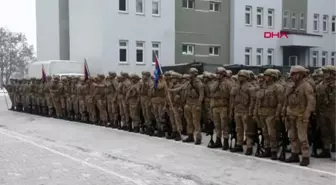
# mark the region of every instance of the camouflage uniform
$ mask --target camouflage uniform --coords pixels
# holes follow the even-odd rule
[[[107,106],[109,118],[109,122],[114,128],[117,127],[118,113],[118,105],[116,100],[117,94],[117,88],[116,73],[112,72],[109,72],[109,76],[107,78],[105,83],[106,85],[106,89],[105,93],[107,98]]]
[[[44,95],[46,99],[46,102],[48,110],[48,116],[50,116],[50,117],[54,115],[54,111],[55,111],[53,104],[52,98],[50,90],[52,84],[52,80],[51,76],[47,76],[47,80],[45,85],[44,88]]]
[[[164,110],[166,101],[165,84],[164,80],[160,78],[158,82],[157,87],[152,88],[151,97],[152,111],[155,118],[157,131],[159,131],[155,134],[160,137],[164,137],[164,128],[163,128],[165,120],[164,119]]]
[[[150,72],[142,72],[142,79],[140,83],[140,92],[141,108],[144,119],[146,130],[147,131],[149,131],[152,124],[152,119],[151,104],[150,93],[150,89],[153,88],[153,84],[154,85],[151,79],[150,78]]]
[[[131,83],[130,87],[127,92],[126,96],[126,100],[128,101],[130,116],[132,120],[132,124],[131,126],[130,124],[129,127],[129,131],[132,131],[132,125],[133,125],[133,131],[137,133],[140,132],[140,126],[141,122],[140,111],[140,79],[141,79],[138,75],[134,74],[131,74],[130,77]]]
[[[50,93],[54,108],[55,108],[56,117],[59,118],[63,118],[61,102],[61,98],[60,85],[60,81],[59,77],[55,77],[52,81],[52,82],[49,89],[50,89]]]
[[[77,87],[78,101],[80,117],[80,121],[85,122],[87,122],[88,121],[87,112],[86,106],[85,97],[88,92],[88,85],[85,83],[84,78],[82,78],[80,79],[80,83]]]
[[[308,129],[308,124],[311,113],[315,110],[316,100],[314,90],[311,85],[304,79],[308,70],[301,66],[293,66],[290,71],[291,77],[293,81],[293,86],[287,89],[283,110],[283,115],[285,115],[289,124],[289,134],[291,142],[291,149],[292,155],[285,162],[300,162],[299,156],[300,148],[301,146],[302,157],[301,166],[305,166],[309,165],[309,150],[307,133]]]

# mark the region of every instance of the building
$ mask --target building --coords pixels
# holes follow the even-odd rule
[[[324,0],[323,5],[315,0],[215,0],[211,1],[199,0],[172,0],[168,1],[160,0],[51,0],[47,1],[37,0],[36,4],[37,18],[37,54],[38,60],[53,60],[57,59],[82,60],[87,59],[91,71],[97,73],[106,73],[112,71],[139,72],[143,70],[153,70],[153,63],[156,54],[162,65],[170,65],[195,61],[202,61],[214,67],[223,64],[263,65],[293,65],[298,64],[316,66],[331,64],[335,61],[335,0]]]

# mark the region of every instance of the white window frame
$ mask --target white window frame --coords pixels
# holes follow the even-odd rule
[[[145,13],[145,0],[135,0],[135,5],[136,3],[135,7],[136,5],[135,10],[136,8],[136,14],[140,15],[144,15]],[[138,5],[139,2],[143,3],[141,4],[141,8],[142,12],[139,12],[138,9],[139,5],[138,7],[139,3]]]
[[[314,13],[313,16],[313,31],[315,32],[319,32],[320,22],[320,15],[316,13]],[[316,28],[315,26],[316,24]]]
[[[129,52],[128,54],[129,49],[128,46],[128,41],[126,40],[119,40],[118,56],[119,65],[120,64],[127,64],[128,62],[129,57],[128,56]],[[126,51],[126,61],[120,61],[120,56],[121,58],[120,54],[120,50],[123,49],[127,50]],[[126,43],[126,44],[125,46],[120,43]]]
[[[252,61],[252,48],[251,47],[247,47],[245,48],[244,61],[245,66],[246,65],[251,65]],[[246,58],[248,55],[249,59],[249,63],[247,64],[246,62]]]
[[[289,22],[290,18],[289,20],[290,16],[290,12],[288,11],[284,11],[283,14],[283,23],[282,21],[283,28],[288,29],[289,29],[289,25],[290,21]]]
[[[328,52],[326,51],[322,51],[321,62],[321,66],[329,65],[328,64]]]
[[[300,30],[305,30],[305,13],[304,12],[300,12],[300,16],[299,27]]]
[[[182,54],[185,55],[194,55],[195,53],[195,45],[189,44],[182,44]],[[184,47],[186,47],[186,51],[184,51]]]
[[[333,14],[332,19],[331,26],[331,32],[335,34],[336,32],[336,16],[334,15]],[[332,30],[333,29],[334,27],[334,30]]]
[[[296,29],[294,30],[298,29],[298,28],[297,13],[295,12],[291,12],[291,29]],[[296,25],[293,25],[293,21],[295,24]]]
[[[221,10],[221,3],[219,2],[214,2],[210,1],[209,4],[209,11],[214,12],[220,12]],[[216,5],[218,8],[219,9],[216,9]]]
[[[130,0],[122,0],[124,1],[125,1],[125,9],[127,10],[120,10],[120,2],[121,0],[118,0],[118,5],[119,13],[128,13],[128,8],[129,2],[128,1]]]
[[[323,18],[322,23],[322,31],[325,33],[327,33],[329,28],[329,16],[327,15],[323,15],[322,20]]]
[[[331,65],[335,65],[336,61],[336,52],[331,52],[330,66]]]
[[[319,55],[318,51],[312,51],[312,65],[313,67],[317,67],[319,65],[318,60],[318,53]],[[316,61],[316,64],[313,62]]]
[[[161,54],[161,43],[159,42],[152,42],[152,51],[151,49],[152,55],[151,53],[152,59],[152,64],[155,65],[155,60],[154,56],[155,56],[154,54],[155,52],[158,59],[159,60],[160,60]]]
[[[262,65],[263,65],[263,48],[257,48],[256,51],[256,65]],[[260,59],[260,63],[258,64],[258,60]]]
[[[252,10],[253,12],[252,7],[253,6],[247,5],[245,7],[245,19],[244,17],[245,25],[248,26],[252,26]],[[249,16],[249,21],[248,19],[249,23],[247,22],[246,17],[248,14]],[[250,10],[247,10],[248,9]]]
[[[145,49],[145,42],[143,41],[136,41],[136,50],[135,54],[136,56],[135,58],[136,64],[145,64],[145,52],[146,54]],[[137,54],[138,50],[141,50],[142,52],[142,62],[137,61]],[[143,46],[140,46],[141,45]]]
[[[261,7],[257,7],[256,14],[256,23],[257,27],[263,27],[264,17],[263,19],[264,15],[263,17],[264,13],[264,9]],[[258,21],[260,18],[260,23],[258,23]]]
[[[195,9],[195,0],[182,0],[182,7],[186,9]],[[186,6],[184,6],[184,3],[186,3]]]
[[[273,65],[274,63],[274,49],[270,48],[267,50],[267,65]],[[269,61],[269,56],[271,59],[271,61]]]
[[[267,24],[268,28],[274,28],[274,23],[275,9],[268,9]],[[271,20],[271,25],[268,23],[270,23],[269,20]]]
[[[210,46],[209,49],[209,56],[219,56],[220,55],[220,51],[221,47],[219,46]],[[216,52],[216,48],[217,50],[219,52]]]
[[[152,12],[152,16],[160,16],[161,12],[161,0],[152,0]],[[158,13],[157,14],[153,12],[154,11],[153,7],[154,9],[154,3],[157,3],[158,9]]]

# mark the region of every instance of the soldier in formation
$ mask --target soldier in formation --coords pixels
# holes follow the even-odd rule
[[[321,130],[322,150],[316,157],[325,158],[331,158],[331,145],[335,146],[335,104],[336,90],[335,86],[336,74],[336,66],[327,66],[317,70],[314,74],[310,75],[307,69],[301,66],[293,66],[287,79],[281,76],[281,72],[274,69],[268,69],[262,74],[255,75],[252,71],[240,70],[236,75],[222,67],[218,67],[215,73],[205,72],[199,76],[197,69],[191,68],[188,74],[182,74],[172,71],[168,71],[156,82],[150,72],[144,71],[141,76],[133,74],[109,72],[107,76],[100,74],[95,77],[90,77],[86,80],[81,77],[47,77],[45,81],[36,78],[26,79],[10,79],[11,84],[6,87],[12,102],[11,110],[21,111],[34,114],[94,124],[170,139],[198,145],[202,143],[202,130],[211,133],[215,133],[216,139],[208,144],[208,148],[220,148],[234,152],[244,152],[248,156],[258,152],[258,156],[278,160],[279,143],[283,142],[279,137],[279,125],[283,126],[290,141],[291,153],[284,161],[290,163],[299,163],[303,166],[308,166],[310,162],[308,132],[311,116],[316,116],[318,126]],[[262,143],[263,152],[254,151],[253,146]],[[261,134],[263,142],[258,141]],[[214,127],[208,127],[211,123]],[[232,148],[234,136],[235,142]]]

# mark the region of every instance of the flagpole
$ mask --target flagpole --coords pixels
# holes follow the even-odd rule
[[[86,58],[84,58],[84,62],[88,72],[88,76],[90,76],[90,72],[87,62]]]

